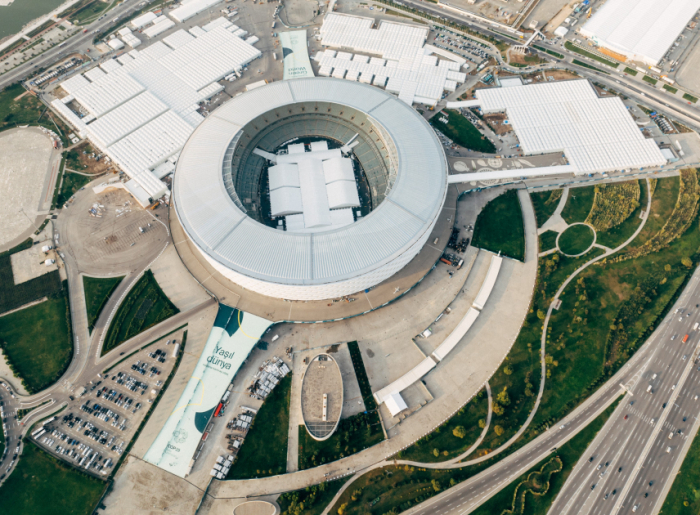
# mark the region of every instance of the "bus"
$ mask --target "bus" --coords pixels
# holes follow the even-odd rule
[[[682,340],[682,343],[686,344],[689,338],[689,336],[687,333]]]

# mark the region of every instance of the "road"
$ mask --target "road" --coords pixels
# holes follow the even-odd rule
[[[0,90],[14,83],[31,77],[36,70],[48,67],[54,64],[62,58],[76,52],[84,53],[88,47],[93,46],[94,31],[99,32],[113,24],[114,18],[118,17],[123,18],[140,8],[138,0],[124,0],[124,2],[108,12],[105,18],[96,21],[84,27],[88,29],[87,33],[80,32],[65,41],[65,45],[60,48],[56,46],[0,76]]]
[[[605,426],[600,437],[590,446],[563,488],[552,510],[559,514],[603,514],[631,513],[634,506],[638,506],[636,513],[649,514],[664,501],[660,494],[661,487],[670,480],[677,460],[682,459],[681,447],[686,443],[688,434],[700,415],[700,368],[696,362],[700,334],[692,328],[700,318],[700,310],[695,307],[700,301],[700,280],[695,275],[688,288],[692,293],[685,304],[678,304],[684,310],[680,313],[670,313],[648,365],[640,380],[632,390],[632,396]],[[686,343],[681,342],[685,334],[690,335]]]
[[[655,441],[644,463],[643,473],[634,480],[628,497],[633,500],[645,493],[644,485],[653,480],[657,491],[667,479],[675,459],[679,454],[676,447],[683,441],[685,435],[675,435],[673,440],[668,440],[668,434],[681,428],[685,432],[700,411],[700,401],[693,401],[696,390],[700,395],[700,374],[690,356],[698,341],[697,331],[687,344],[680,343],[685,333],[681,334],[671,343],[670,336],[690,328],[698,317],[684,317],[680,323],[674,310],[692,305],[695,313],[695,299],[700,298],[700,269],[698,269],[671,311],[653,334],[628,363],[584,403],[547,432],[481,473],[406,512],[412,515],[426,515],[434,513],[460,515],[471,512],[573,437],[626,391],[621,385],[631,391],[616,409],[592,446],[600,442],[600,450],[586,451],[583,464],[578,465],[556,501],[566,503],[575,498],[570,504],[570,513],[579,513],[578,508],[582,506],[581,497],[593,495],[598,502],[605,503],[604,494],[615,489],[620,496],[625,483],[617,482],[618,478],[632,477],[635,456],[640,456],[647,440],[643,436],[650,434],[656,426],[649,423],[652,417],[662,428],[659,438]],[[667,420],[659,420],[662,413],[661,405],[677,390],[679,394],[676,403],[668,409]],[[652,381],[657,393],[651,395],[644,393],[654,372],[658,377]],[[601,506],[591,503],[590,508],[580,513],[613,513],[609,511],[600,511]],[[605,469],[610,471],[602,478],[587,480],[592,468],[598,475]],[[680,382],[680,376],[686,368],[692,369],[685,384]],[[626,513],[633,508],[628,500],[620,512]],[[559,504],[551,513],[565,513]],[[610,511],[614,506],[609,496],[606,507]],[[667,454],[665,449],[670,444],[674,452]],[[594,482],[600,482],[594,490],[589,489]],[[595,459],[591,464],[587,461],[593,453]],[[678,384],[676,390],[670,390],[673,384]],[[604,466],[598,471],[597,467],[601,462]],[[695,408],[691,415],[690,406]],[[684,362],[682,355],[688,356]],[[620,465],[624,469],[618,473]]]

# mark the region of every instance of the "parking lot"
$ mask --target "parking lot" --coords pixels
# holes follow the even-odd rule
[[[476,67],[485,62],[492,56],[488,51],[488,46],[475,40],[462,35],[448,32],[440,29],[439,31],[431,32],[428,38],[428,43],[434,46],[454,53],[470,61],[469,71],[473,71]]]
[[[39,445],[53,454],[92,474],[107,475],[123,453],[161,389],[174,365],[179,349],[179,339],[161,340],[130,356],[77,391],[76,397],[72,397],[67,409],[33,430],[32,436]]]

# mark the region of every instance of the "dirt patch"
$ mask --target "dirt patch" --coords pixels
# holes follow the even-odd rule
[[[545,77],[552,77],[555,81],[566,80],[579,79],[580,76],[572,72],[567,71],[563,70],[548,70],[544,72]]]
[[[93,175],[102,174],[113,168],[113,164],[105,159],[105,156],[97,151],[86,141],[70,151],[71,155],[68,158],[66,165],[68,168],[76,171]]]
[[[541,58],[536,55],[525,53],[515,52],[511,50],[509,54],[510,58],[510,64],[516,64],[528,66],[535,65],[547,62],[546,60]]]
[[[483,117],[491,129],[498,135],[502,135],[512,131],[512,125],[504,123],[507,119],[506,115],[502,113],[496,113],[498,114],[487,115]]]

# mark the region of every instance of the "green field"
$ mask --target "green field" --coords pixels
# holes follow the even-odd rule
[[[70,172],[64,170],[62,184],[56,200],[56,206],[63,206],[70,198],[74,194],[90,182],[93,178],[93,177]]]
[[[472,512],[475,515],[483,515],[502,514],[504,510],[512,509],[516,492],[518,496],[518,508],[523,498],[523,493],[527,486],[535,487],[525,495],[523,509],[514,512],[531,515],[546,515],[557,496],[577,462],[620,402],[616,401],[581,431],[547,458],[530,469]],[[554,458],[558,458],[561,469],[545,477],[540,476],[541,480],[533,483],[544,466]],[[530,484],[526,483],[529,476]],[[557,470],[550,467],[550,471]],[[532,494],[537,491],[537,495]]]
[[[384,435],[378,413],[374,412],[362,413],[341,420],[338,427],[331,437],[323,441],[317,441],[310,436],[304,425],[298,426],[299,438],[298,465],[300,470],[314,467],[322,464],[331,462],[359,452],[384,440]]]
[[[484,136],[479,131],[469,120],[456,111],[446,109],[430,118],[430,124],[437,129],[454,142],[461,146],[476,152],[491,153],[495,153],[496,149],[494,145]],[[448,119],[447,125],[439,119],[446,115]]]
[[[113,292],[122,281],[125,276],[105,278],[96,278],[87,276],[83,276],[83,283],[88,320],[89,329],[92,330],[104,306]]]
[[[510,189],[488,203],[478,215],[475,225],[472,242],[473,246],[486,249],[496,253],[500,252],[504,255],[523,262],[525,251],[525,238],[522,211],[516,190]]]
[[[287,456],[290,398],[292,378],[291,373],[284,377],[267,397],[253,420],[251,427],[240,450],[237,455],[226,479],[248,479],[282,474],[286,472]]]
[[[542,227],[547,220],[552,216],[558,205],[562,194],[562,190],[549,190],[551,191],[531,192],[530,195],[533,205],[537,221],[537,226],[538,228]]]
[[[433,431],[406,449],[398,453],[397,458],[423,462],[436,462],[448,460],[457,457],[476,442],[482,431],[478,421],[486,421],[488,410],[488,399],[486,393],[483,389],[453,416]],[[460,438],[452,432],[458,427],[466,429],[466,434]]]
[[[592,244],[594,240],[594,231],[587,225],[575,225],[566,229],[559,238],[559,249],[564,253],[568,255],[577,255],[582,253],[588,249]]]
[[[645,74],[642,78],[642,80],[653,85],[656,85],[658,81],[646,75]]]
[[[81,9],[71,17],[71,23],[78,25],[86,25],[96,20],[101,15],[112,8],[117,4],[116,0],[109,0],[105,1],[96,1]]]
[[[630,68],[625,66],[624,73],[634,76],[638,75],[638,71]]]
[[[277,500],[281,511],[281,515],[321,515],[325,508],[330,502],[341,487],[349,480],[351,476],[347,476],[329,483],[328,482],[298,490],[284,493]]]
[[[539,235],[540,248],[540,252],[544,252],[552,249],[556,247],[556,240],[559,233],[549,230]]]
[[[610,75],[610,73],[606,71],[596,67],[588,64],[585,62],[575,59],[573,59],[572,63],[576,65],[580,66],[596,71],[609,75]]]
[[[59,460],[50,456],[38,448],[32,442],[27,441],[16,468],[0,488],[0,505],[4,513],[15,515],[88,515],[92,513],[107,487],[106,483],[81,472]]]
[[[676,94],[678,91],[678,89],[671,86],[667,84],[663,84],[663,88],[673,94]]]
[[[656,185],[653,191],[651,207],[647,221],[637,237],[634,243],[642,243],[648,240],[655,234],[661,230],[673,211],[678,198],[680,186],[680,181],[678,177],[671,177],[656,181]],[[646,209],[646,203],[640,202],[644,209]]]
[[[0,254],[0,314],[7,312],[44,297],[50,296],[60,292],[62,287],[58,271],[53,271],[22,283],[15,285],[11,262],[11,255],[31,247],[33,242],[29,239],[19,245],[7,251]]]
[[[563,219],[569,224],[571,224],[585,221],[592,208],[595,196],[595,186],[588,186],[580,188],[570,188],[567,201],[562,212]]]
[[[700,511],[700,466],[697,465],[700,461],[700,433],[694,439],[689,450],[684,459],[680,469],[665,500],[659,513],[665,515],[697,515]]]
[[[22,380],[23,384],[29,393],[36,393],[56,382],[67,368],[71,360],[73,352],[67,290],[67,286],[65,291],[55,294],[48,300],[4,316],[0,318],[0,343],[11,367]]]
[[[617,68],[620,63],[612,61],[594,53],[588,52],[567,41],[565,44],[565,48],[568,50],[579,54],[607,65],[613,68]]]
[[[684,99],[688,101],[693,103],[697,103],[698,99],[698,98],[691,95],[687,93],[686,92],[683,96]]]
[[[179,312],[177,308],[162,291],[153,274],[150,270],[146,270],[144,274],[132,288],[120,305],[108,329],[102,350],[102,356],[122,343]]]
[[[60,119],[56,117],[33,95],[26,95],[16,102],[14,99],[24,93],[25,89],[19,84],[15,84],[0,91],[0,131],[22,125],[39,125],[58,133],[61,137],[64,147],[70,143],[66,136],[71,131]]]
[[[640,216],[642,211],[647,209],[647,185],[645,180],[639,181],[641,191],[639,201],[639,205],[628,218],[618,225],[603,231],[597,231],[596,238],[596,243],[611,248],[615,248],[625,242],[631,237],[642,222]]]

